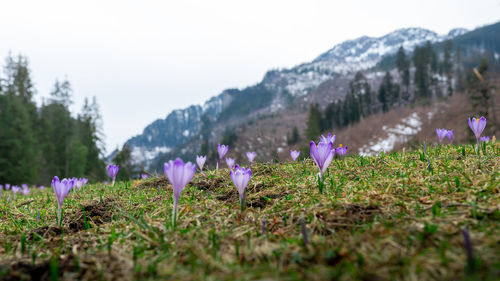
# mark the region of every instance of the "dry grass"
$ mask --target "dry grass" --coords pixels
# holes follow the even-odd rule
[[[61,228],[55,225],[55,197],[51,190],[33,191],[32,199],[19,198],[10,204],[5,193],[0,200],[0,271],[3,280],[48,280],[53,276],[61,280],[85,279],[124,280],[170,279],[175,280],[306,280],[498,280],[500,276],[500,146],[496,143],[477,156],[472,146],[451,146],[432,148],[425,154],[423,149],[374,157],[349,157],[345,161],[333,161],[325,181],[325,193],[319,194],[315,178],[317,171],[312,162],[289,164],[257,164],[252,166],[253,176],[248,187],[247,208],[243,213],[239,210],[237,193],[229,178],[227,169],[199,173],[183,192],[180,204],[179,225],[174,229],[171,224],[172,190],[164,177],[117,184],[114,188],[98,184],[85,187],[82,191],[70,194],[65,202],[64,223]],[[468,263],[461,230],[469,229],[473,250],[473,262]]]

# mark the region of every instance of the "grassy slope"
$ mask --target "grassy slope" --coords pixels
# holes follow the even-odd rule
[[[175,231],[171,226],[171,187],[164,178],[118,184],[113,187],[98,185],[85,186],[81,191],[69,194],[64,204],[66,209],[62,229],[55,225],[55,197],[51,189],[33,191],[29,199],[21,196],[10,204],[5,192],[0,200],[0,270],[4,275],[0,279],[49,279],[52,274],[59,274],[62,279],[113,279],[117,280],[144,279],[208,280],[259,279],[321,280],[336,278],[344,280],[360,279],[453,280],[470,278],[491,279],[500,278],[500,145],[488,146],[485,155],[474,155],[473,146],[430,148],[427,155],[422,155],[422,150],[371,157],[350,157],[343,161],[334,161],[330,167],[325,194],[319,194],[315,181],[316,169],[312,162],[293,164],[257,164],[252,167],[253,175],[248,190],[247,209],[243,214],[239,210],[237,193],[228,176],[228,170],[211,171],[196,175],[193,181],[183,192],[180,204],[179,225]],[[476,264],[468,273],[462,233],[462,227],[469,227]],[[303,219],[310,243],[304,245],[301,223]],[[265,234],[262,234],[262,221],[266,218]]]

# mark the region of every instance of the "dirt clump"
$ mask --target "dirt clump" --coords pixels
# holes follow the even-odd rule
[[[27,235],[27,240],[36,240],[40,238],[47,238],[60,236],[63,233],[69,234],[70,233],[74,233],[94,226],[95,225],[100,225],[104,223],[110,222],[113,216],[116,212],[115,205],[116,201],[112,198],[107,198],[100,201],[95,201],[87,205],[83,205],[81,209],[77,210],[74,214],[70,215],[69,214],[63,217],[63,223],[62,227],[56,226],[43,226],[35,229]]]
[[[316,214],[317,219],[322,222],[324,226],[321,230],[325,234],[332,232],[336,229],[352,229],[353,227],[357,227],[362,224],[373,222],[376,216],[382,213],[380,208],[376,205],[345,204],[347,205],[343,205],[339,208],[324,211]]]
[[[75,232],[91,227],[92,224],[96,225],[100,225],[104,223],[110,222],[113,216],[116,211],[115,207],[115,200],[112,198],[107,198],[101,201],[96,201],[90,204],[83,206],[81,210],[77,211],[74,215],[67,218],[63,220],[64,227],[70,231]]]
[[[34,264],[26,260],[14,260],[0,264],[0,279],[5,281],[18,280],[24,280],[39,281],[52,280],[55,276],[59,280],[132,280],[131,262],[113,253],[109,254],[104,254],[83,254],[76,256],[72,254],[58,259],[48,259]]]

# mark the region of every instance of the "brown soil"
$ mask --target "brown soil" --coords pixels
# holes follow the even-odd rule
[[[167,176],[162,176],[158,177],[150,179],[142,180],[136,185],[134,186],[137,188],[159,188],[157,187],[165,188],[170,185],[170,183],[166,177]]]
[[[72,215],[67,215],[63,217],[63,224],[62,228],[58,226],[44,226],[33,230],[27,237],[29,239],[36,239],[40,236],[45,238],[58,236],[64,232],[67,233],[74,233],[85,229],[87,224],[89,228],[100,225],[107,222],[110,222],[113,216],[116,211],[114,207],[115,203],[114,199],[110,198],[106,198],[102,202],[96,201],[82,207],[82,209],[78,210]]]
[[[222,186],[225,180],[221,177],[215,177],[211,179],[207,177],[200,177],[196,178],[196,176],[193,180],[192,184],[201,190],[211,191],[215,191],[216,190]]]
[[[380,208],[375,205],[366,205],[368,206],[353,204],[348,204],[350,205],[345,205],[340,208],[320,213],[319,212],[316,216],[324,225],[322,232],[328,233],[335,229],[350,229],[356,227],[360,224],[368,223],[373,221],[376,215],[378,215],[382,213]]]
[[[78,256],[70,255],[63,257],[55,262],[48,259],[34,264],[27,260],[14,260],[0,266],[0,279],[8,281],[13,280],[53,280],[51,275],[57,275],[59,280],[132,280],[131,270],[132,266],[123,258],[111,252],[111,255],[101,254],[86,254]]]

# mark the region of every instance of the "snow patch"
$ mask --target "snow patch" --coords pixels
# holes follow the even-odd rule
[[[140,165],[144,165],[150,163],[157,156],[162,153],[167,153],[171,151],[171,147],[158,147],[150,148],[142,146],[133,146],[131,152],[131,156],[133,164]]]
[[[381,129],[387,133],[387,138],[380,138],[374,142],[372,141],[358,150],[360,155],[368,156],[375,155],[382,152],[388,152],[392,150],[397,143],[402,143],[408,141],[408,137],[416,134],[421,130],[422,122],[420,118],[416,112],[407,117],[402,119],[402,123],[398,124],[391,128],[387,126],[383,126]]]

